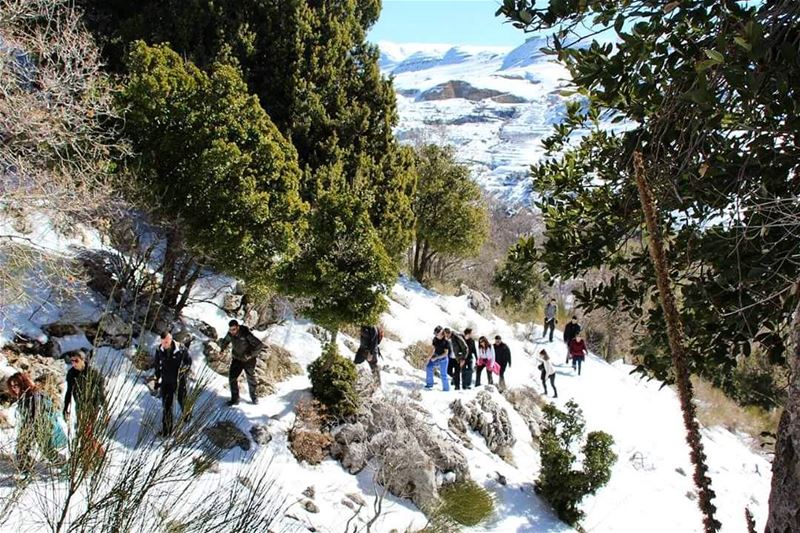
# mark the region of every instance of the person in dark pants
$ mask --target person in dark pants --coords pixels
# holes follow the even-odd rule
[[[554,398],[558,398],[555,382],[555,369],[551,362],[546,350],[542,349],[539,353],[539,363],[538,367],[541,373],[540,378],[543,385],[545,395],[548,395],[547,382],[548,377],[554,392]]]
[[[467,356],[462,362],[462,385],[463,389],[470,389],[472,384],[473,365],[477,357],[477,351],[476,342],[472,335],[472,329],[467,327],[464,331],[463,338],[467,346]]]
[[[188,416],[185,409],[186,391],[186,376],[191,366],[192,361],[187,349],[173,339],[172,335],[169,331],[165,331],[160,334],[161,340],[155,352],[155,388],[159,390],[162,402],[162,436],[168,436],[172,433],[173,425],[173,404],[176,393],[183,417]]]
[[[103,376],[95,369],[90,366],[87,360],[87,354],[81,350],[68,353],[66,357],[71,365],[66,377],[66,391],[63,410],[64,419],[69,423],[71,405],[74,400],[77,417],[77,429],[80,440],[77,448],[82,450],[85,457],[85,464],[90,468],[97,465],[99,460],[105,455],[105,450],[96,437],[99,424],[106,424],[108,416]]]
[[[499,335],[495,335],[494,342],[495,360],[500,367],[499,388],[505,388],[505,384],[504,375],[507,367],[511,367],[511,355],[509,347],[504,343]]]
[[[456,332],[452,331],[448,328],[445,328],[445,338],[449,341],[451,349],[451,354],[448,366],[448,374],[453,379],[453,383],[455,390],[461,390],[462,375],[468,353],[468,347],[464,338]]]
[[[570,322],[565,326],[564,331],[563,337],[565,344],[569,347],[570,342],[579,334],[581,333],[581,327],[577,320],[577,316],[573,315]],[[569,350],[567,350],[567,354],[566,363],[569,364],[570,358]]]
[[[553,337],[556,321],[557,307],[555,298],[551,298],[550,302],[545,307],[544,313],[545,313],[543,337],[544,338],[548,336],[548,329],[549,331],[549,342],[553,342]]]
[[[589,353],[585,342],[579,333],[570,343],[568,349],[570,358],[572,359],[572,364],[573,370],[577,370],[579,376],[581,373],[581,367],[586,355]]]
[[[218,342],[223,351],[231,344],[232,358],[229,373],[229,384],[231,392],[231,399],[226,403],[230,406],[237,405],[239,400],[238,378],[244,370],[246,376],[251,400],[253,404],[258,404],[255,370],[258,356],[266,346],[245,326],[240,324],[235,320],[230,320],[228,334]]]
[[[382,331],[379,326],[361,326],[360,335],[360,343],[355,355],[354,362],[357,365],[367,361],[369,365],[374,379],[379,386],[381,382],[380,371],[378,363],[380,352],[379,346],[383,337]]]
[[[486,369],[488,384],[493,385],[493,377],[492,370],[495,360],[495,352],[493,347],[485,336],[481,336],[478,341],[477,353],[478,355],[476,365],[476,377],[475,386],[477,387],[481,385],[481,374],[484,369]]]

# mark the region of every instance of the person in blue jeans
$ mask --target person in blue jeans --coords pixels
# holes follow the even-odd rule
[[[442,387],[443,391],[449,391],[448,360],[450,353],[450,344],[445,337],[443,328],[437,325],[434,330],[434,337],[432,343],[432,353],[426,366],[426,389],[432,389],[434,385],[434,368],[438,366],[442,383]]]

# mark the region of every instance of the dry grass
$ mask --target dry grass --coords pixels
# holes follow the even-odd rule
[[[778,408],[768,411],[758,406],[751,406],[743,407],[726,396],[724,392],[701,378],[693,375],[692,382],[694,388],[698,419],[701,424],[707,427],[721,426],[731,431],[744,433],[753,437],[756,444],[760,444],[762,441],[761,432],[776,433],[781,412]]]
[[[420,369],[424,369],[430,357],[432,351],[431,342],[429,341],[422,340],[407,346],[404,350],[404,358],[415,368]]]
[[[289,441],[290,449],[297,460],[313,465],[321,463],[328,456],[328,450],[333,441],[329,433],[322,430],[327,418],[323,406],[315,401],[301,401],[295,408],[296,416],[295,421],[289,432]]]

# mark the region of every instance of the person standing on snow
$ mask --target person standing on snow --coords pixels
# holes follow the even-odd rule
[[[467,344],[464,338],[456,332],[452,331],[448,328],[445,328],[445,338],[449,341],[451,350],[451,355],[448,362],[448,373],[453,379],[453,384],[456,390],[461,390],[462,373],[469,352]]]
[[[494,339],[494,344],[495,360],[500,367],[499,388],[504,389],[505,387],[505,381],[504,377],[506,369],[511,367],[511,355],[510,348],[502,340],[500,335],[496,335]]]
[[[257,383],[255,371],[258,356],[265,348],[264,344],[252,333],[248,327],[241,325],[235,320],[230,320],[228,334],[218,342],[220,347],[223,352],[230,343],[232,351],[232,356],[229,374],[229,384],[231,392],[231,398],[226,404],[230,406],[237,405],[239,401],[239,394],[238,379],[243,370],[246,375],[251,401],[254,405],[258,403],[257,392]]]
[[[545,307],[544,329],[542,339],[546,338],[548,334],[548,328],[549,330],[549,342],[553,341],[554,328],[556,323],[557,306],[555,298],[551,298],[550,302]]]
[[[441,326],[436,326],[434,330],[434,337],[432,341],[432,352],[426,367],[426,389],[432,389],[434,385],[434,368],[438,367],[442,384],[443,391],[449,391],[448,362],[450,351],[450,344],[445,337],[444,331]]]
[[[555,369],[546,350],[542,349],[539,353],[539,363],[538,367],[541,373],[540,377],[544,390],[544,394],[548,395],[547,382],[548,378],[549,380],[554,392],[554,398],[558,398],[555,382]]]
[[[486,369],[488,382],[491,386],[493,383],[493,377],[492,370],[495,360],[495,351],[493,347],[485,336],[481,336],[478,341],[476,369],[476,379],[475,386],[477,387],[481,385],[481,374],[484,368]]]
[[[472,384],[473,366],[477,356],[476,342],[472,335],[472,328],[466,328],[463,337],[467,347],[467,357],[461,361],[462,383],[463,389],[470,389]]]
[[[160,336],[161,340],[155,352],[155,388],[160,391],[160,395],[162,402],[162,430],[161,435],[165,437],[171,435],[173,428],[173,408],[174,400],[176,393],[182,416],[186,418],[186,376],[191,367],[192,361],[187,349],[175,340],[169,331],[163,331]]]
[[[585,342],[580,333],[570,342],[568,349],[569,356],[572,360],[572,364],[573,370],[577,370],[579,376],[581,373],[581,367],[586,355],[588,355],[588,350]]]
[[[570,342],[579,334],[581,333],[581,327],[577,320],[577,316],[573,315],[570,322],[565,326],[564,330],[563,337],[565,344],[569,347]],[[568,364],[570,360],[569,351],[567,349],[567,356],[566,363]]]
[[[381,382],[380,371],[378,363],[378,358],[380,354],[379,346],[383,337],[382,327],[378,326],[361,326],[360,331],[360,343],[355,355],[354,362],[357,365],[367,361],[369,365],[374,379],[379,386]]]
[[[84,440],[78,447],[83,448],[87,465],[94,465],[105,453],[104,449],[95,437],[98,421],[101,425],[107,423],[107,407],[103,376],[88,364],[86,353],[80,350],[65,354],[72,367],[67,371],[66,382],[67,386],[64,400],[63,415],[69,425],[71,403],[74,401],[77,415],[77,429]]]

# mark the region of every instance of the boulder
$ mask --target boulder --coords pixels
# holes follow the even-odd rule
[[[253,441],[262,446],[268,444],[272,440],[272,436],[269,432],[267,425],[256,424],[251,427],[249,431],[251,437]]]
[[[544,402],[539,394],[532,387],[523,387],[508,390],[503,393],[504,397],[509,402],[525,421],[531,434],[534,443],[538,443],[538,440],[541,433],[541,424],[544,418],[543,412],[541,408]]]
[[[236,313],[240,308],[242,304],[243,295],[239,294],[225,294],[222,307],[227,313]]]
[[[454,400],[450,405],[454,417],[460,419],[472,429],[483,436],[487,446],[491,451],[501,456],[508,456],[509,451],[516,441],[508,414],[505,409],[498,405],[487,391],[480,391],[475,398],[466,404],[460,399]]]
[[[330,335],[329,331],[313,323],[307,330],[309,334],[322,343],[326,343],[330,340]]]
[[[315,490],[314,486],[308,486],[302,493],[302,495],[306,496],[308,498],[313,500],[315,497]]]
[[[215,341],[206,341],[204,344],[203,352],[209,367],[215,372],[226,377],[228,375],[231,359],[230,350],[223,352]]]
[[[318,507],[314,502],[310,500],[306,500],[302,504],[305,510],[310,513],[318,513],[319,511]]]
[[[231,421],[225,420],[216,423],[204,429],[203,431],[206,437],[216,446],[223,449],[230,449],[237,446],[245,451],[249,450],[251,446],[251,442],[247,435]]]
[[[295,375],[299,375],[303,374],[303,369],[294,359],[291,353],[287,350],[277,345],[271,344],[266,344],[264,349],[259,356],[256,366],[257,394],[260,398],[266,396],[275,392],[275,386],[279,383]]]
[[[54,323],[43,326],[42,329],[49,337],[65,337],[79,334],[80,330],[73,324],[68,324]]]
[[[481,315],[487,317],[491,317],[492,307],[491,298],[483,292],[469,288],[466,284],[461,284],[458,293],[459,296],[466,296],[468,304],[471,308]]]
[[[361,443],[353,443],[345,447],[335,442],[331,449],[331,455],[340,460],[342,467],[346,469],[350,474],[356,474],[363,470],[367,463],[368,459],[368,452],[365,444]],[[335,448],[341,447],[341,451]]]
[[[216,341],[218,340],[218,334],[215,328],[209,324],[202,321],[198,321],[197,327],[198,331],[209,339],[209,340]]]
[[[55,344],[52,339],[46,338],[37,338],[20,333],[15,333],[14,338],[11,342],[6,344],[4,348],[9,351],[21,355],[35,355],[45,357],[56,358],[60,355]]]

